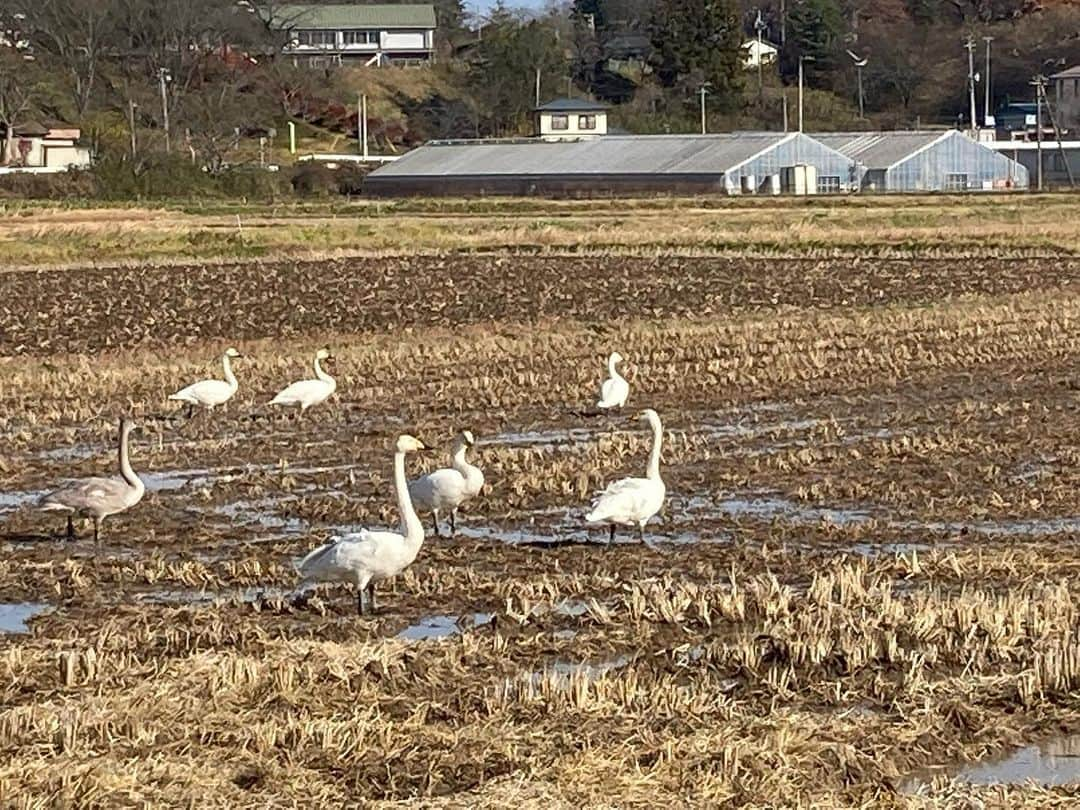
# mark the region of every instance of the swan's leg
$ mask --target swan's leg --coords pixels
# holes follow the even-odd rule
[[[68,540],[74,540],[76,536],[75,533],[73,519],[73,517],[70,513],[67,517],[67,521],[66,536]]]
[[[616,535],[616,523],[611,523],[609,527],[609,543],[614,543]]]
[[[187,408],[187,419],[191,419],[194,414],[194,406],[192,403],[188,403]]]
[[[638,530],[639,540],[643,543],[645,543],[644,526],[644,522],[639,522],[638,526],[639,532]]]
[[[369,609],[371,613],[377,612],[377,607],[375,593],[375,582],[370,582],[367,587]]]
[[[450,522],[450,536],[454,537],[456,533],[456,508],[451,510],[449,524]]]
[[[437,537],[441,537],[440,532],[438,520],[438,509],[432,511],[432,519],[434,530],[434,535]]]
[[[364,616],[365,614],[364,596],[366,591],[364,587],[358,587],[357,592],[357,610],[359,616]]]
[[[102,519],[98,517],[94,517],[94,539],[95,543],[100,542],[100,535],[101,531]]]

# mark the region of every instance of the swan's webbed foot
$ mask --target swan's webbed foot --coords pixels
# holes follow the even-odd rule
[[[432,522],[434,534],[435,537],[441,537],[438,519],[438,512],[433,510],[432,517]]]

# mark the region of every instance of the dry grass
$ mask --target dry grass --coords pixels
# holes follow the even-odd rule
[[[0,363],[0,492],[31,492],[63,476],[109,469],[114,415],[131,410],[145,429],[134,450],[135,469],[155,473],[153,490],[134,512],[109,520],[102,548],[46,537],[61,528],[2,501],[1,601],[46,601],[53,610],[0,643],[0,807],[113,806],[284,807],[322,803],[441,807],[712,807],[1072,807],[1077,788],[972,787],[940,777],[920,797],[902,792],[907,777],[1080,728],[1080,674],[1074,373],[1080,305],[1073,262],[746,262],[585,258],[569,263],[506,256],[309,265],[6,274],[4,298],[27,303],[3,312],[7,359]],[[387,447],[402,429],[442,441],[466,425],[485,442],[477,451],[491,488],[462,518],[463,537],[427,542],[416,565],[380,593],[381,613],[359,620],[345,591],[323,591],[304,608],[290,601],[294,558],[344,525],[393,523]],[[631,405],[654,405],[666,419],[665,475],[671,496],[662,521],[650,528],[659,549],[586,543],[580,508],[603,481],[640,470],[647,443],[639,428],[587,414],[608,348],[630,357]],[[274,417],[262,405],[278,384],[303,372],[312,347],[329,342],[340,362],[339,395],[302,422]],[[169,390],[209,371],[226,340],[252,357],[237,366],[242,390],[228,412],[184,422],[163,401]],[[397,633],[429,616],[466,617],[447,639],[407,640]],[[261,286],[272,293],[265,306],[239,307]],[[437,455],[412,463],[412,473],[443,461]]]
[[[506,250],[631,255],[666,253],[713,256],[814,257],[850,256],[861,257],[966,256],[1003,258],[1036,255],[1074,255],[1078,234],[1074,198],[1050,195],[947,198],[847,198],[831,200],[655,200],[586,202],[504,201],[367,201],[356,204],[249,206],[150,212],[137,209],[69,210],[22,204],[10,206],[0,224],[0,260],[10,266],[93,264],[182,258],[204,260],[288,255],[301,258],[431,254],[446,251]]]

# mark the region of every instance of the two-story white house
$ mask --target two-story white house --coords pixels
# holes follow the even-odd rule
[[[326,5],[280,4],[273,6],[269,19],[269,26],[288,35],[282,52],[297,64],[321,65],[347,62],[373,65],[431,61],[434,52],[435,12],[432,4],[330,4]]]
[[[572,98],[560,98],[535,108],[537,136],[545,140],[583,139],[607,134],[607,105],[598,102]]]

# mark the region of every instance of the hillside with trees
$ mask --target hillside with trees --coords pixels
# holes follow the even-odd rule
[[[599,98],[612,104],[612,124],[632,133],[697,131],[701,87],[705,88],[710,130],[782,127],[785,103],[793,113],[795,80],[801,58],[806,69],[808,128],[846,129],[954,125],[967,111],[967,36],[976,37],[976,68],[982,69],[984,37],[993,37],[993,102],[1031,99],[1030,77],[1080,63],[1080,7],[1032,0],[573,0],[533,14],[500,5],[484,16],[469,15],[460,0],[438,0],[438,59],[423,68],[298,67],[279,56],[286,35],[266,25],[265,7],[229,0],[6,0],[0,13],[0,128],[8,132],[29,121],[54,120],[78,124],[97,155],[97,170],[121,194],[151,193],[163,172],[218,176],[243,165],[287,160],[285,125],[294,121],[304,150],[355,149],[357,93],[370,96],[372,149],[395,152],[432,138],[497,137],[527,134],[538,82],[541,100],[568,95]],[[754,37],[759,17],[763,38],[779,46],[779,60],[759,73],[745,68],[742,43]],[[858,118],[855,57],[864,58],[865,119]],[[13,160],[9,139],[1,153],[4,163]]]

